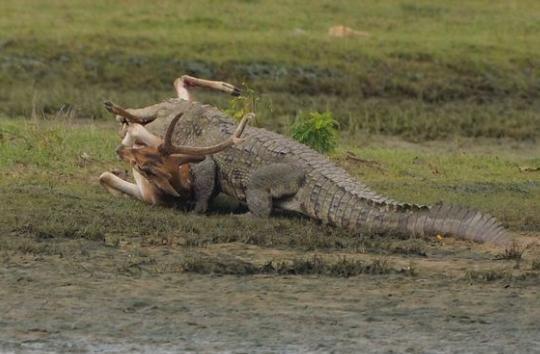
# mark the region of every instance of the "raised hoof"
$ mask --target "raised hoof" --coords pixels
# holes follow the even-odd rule
[[[233,87],[233,92],[232,90],[231,95],[237,97],[241,95],[241,90],[239,88],[235,87]]]
[[[114,104],[110,101],[104,101],[103,103],[106,110],[110,112],[111,113],[115,113],[113,112],[114,106]]]

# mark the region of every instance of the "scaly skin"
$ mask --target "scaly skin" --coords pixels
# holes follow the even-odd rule
[[[249,211],[258,216],[268,216],[272,210],[277,208],[303,214],[325,223],[361,232],[388,233],[415,235],[448,235],[480,242],[488,241],[505,245],[511,241],[510,236],[493,217],[470,209],[454,206],[425,206],[398,202],[377,194],[319,153],[304,145],[280,135],[263,129],[248,127],[243,133],[244,142],[212,156],[213,163],[207,164],[214,171],[200,173],[194,168],[194,178],[201,184],[213,185],[214,181],[207,179],[216,176],[216,189],[248,204]],[[234,131],[236,124],[222,112],[213,107],[179,99],[171,99],[156,105],[129,111],[139,116],[157,115],[157,119],[146,127],[152,132],[162,136],[171,119],[180,112],[185,113],[177,126],[173,142],[177,144],[196,146],[210,145],[227,137]],[[197,200],[199,211],[204,211],[207,200]],[[198,199],[209,198],[211,194],[207,191]]]

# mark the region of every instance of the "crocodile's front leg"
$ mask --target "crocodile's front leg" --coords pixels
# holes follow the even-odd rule
[[[269,165],[261,167],[254,171],[247,186],[246,193],[246,201],[250,212],[256,216],[267,217],[271,214],[273,207],[280,199],[292,196],[297,193],[303,182],[305,177],[304,171],[298,166],[287,163],[274,163]]]
[[[213,198],[218,194],[218,190],[216,178],[216,164],[211,157],[207,157],[205,160],[197,164],[191,164],[191,167],[194,178],[193,179],[193,195],[195,203],[193,211],[196,213],[204,213],[207,211],[209,202]]]

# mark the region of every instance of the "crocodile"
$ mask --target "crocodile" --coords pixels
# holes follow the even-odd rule
[[[445,204],[425,205],[398,202],[375,192],[324,156],[307,146],[281,135],[265,129],[247,126],[243,134],[243,142],[206,158],[202,163],[192,165],[195,211],[205,212],[209,202],[218,192],[222,192],[247,205],[250,213],[259,217],[269,217],[273,211],[280,210],[302,214],[318,221],[360,233],[391,234],[429,236],[450,236],[480,242],[489,242],[497,244],[508,244],[513,241],[510,233],[492,216],[470,208]],[[148,107],[128,110],[138,117],[150,117],[145,128],[159,136],[163,137],[172,119],[182,114],[173,136],[173,142],[180,145],[205,146],[225,139],[233,134],[237,125],[235,121],[215,107],[180,98],[173,98]]]

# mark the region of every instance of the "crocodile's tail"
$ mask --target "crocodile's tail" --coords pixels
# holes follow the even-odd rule
[[[316,158],[316,153],[307,151],[305,160],[312,159],[305,183],[298,198],[302,212],[315,219],[354,231],[364,232],[408,235],[443,236],[450,236],[480,242],[488,242],[500,244],[507,244],[512,242],[512,238],[494,217],[469,208],[438,204],[431,206],[404,203],[400,203],[380,195],[372,191],[365,185],[351,177],[343,170],[335,166],[326,160]]]
[[[375,201],[368,199],[356,197],[351,197],[346,204],[337,206],[335,213],[330,213],[328,219],[324,220],[338,226],[361,232],[427,236],[450,236],[478,242],[487,242],[504,245],[512,243],[512,237],[493,216],[465,207],[438,204],[433,206],[422,206],[411,204],[402,204],[391,201]],[[348,211],[339,210],[343,207],[348,208]]]
[[[404,218],[407,223],[407,231],[414,235],[429,236],[437,235],[446,236],[450,236],[478,242],[488,242],[498,244],[508,244],[512,241],[510,235],[494,217],[469,208],[441,204],[415,211],[406,212],[405,215],[400,215],[404,211],[386,214],[383,221],[392,225],[396,220],[401,223]]]
[[[372,210],[367,214],[374,214],[367,218],[365,224],[361,225],[357,224],[355,228],[367,230],[374,232],[384,232],[426,236],[450,236],[478,242],[487,242],[505,245],[510,244],[512,239],[508,233],[493,216],[471,209],[459,206],[439,205],[428,207],[420,207],[408,205],[390,205],[371,206]]]

